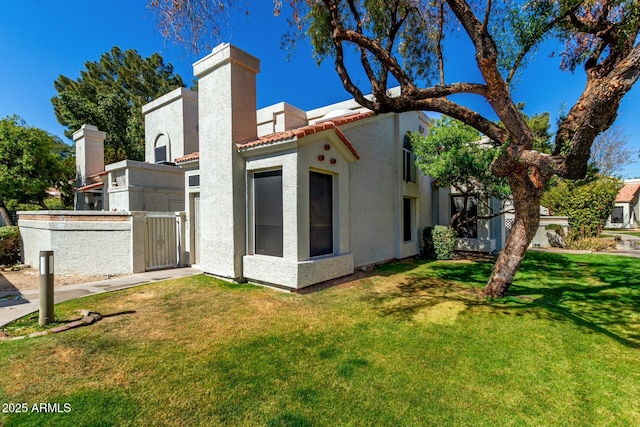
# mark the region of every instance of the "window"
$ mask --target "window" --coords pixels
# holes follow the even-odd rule
[[[333,254],[333,179],[332,175],[325,174],[311,171],[309,181],[310,240],[310,257]]]
[[[282,183],[282,170],[271,171],[254,173],[253,178],[254,204],[254,220],[255,228],[254,232],[255,254],[283,257],[283,206]]]
[[[165,163],[169,161],[168,157],[168,153],[169,139],[167,135],[163,134],[159,134],[155,139],[154,148],[154,158],[156,164],[161,163]]]
[[[121,169],[123,170],[119,170],[112,172],[111,177],[112,175],[112,186],[115,187],[122,187],[127,185],[126,178],[126,169]]]
[[[198,174],[196,175],[190,175],[188,178],[188,183],[189,187],[199,187],[200,185],[200,175]]]
[[[622,207],[614,207],[613,211],[611,215],[611,223],[623,224],[624,220],[624,208]]]
[[[476,197],[467,196],[466,199],[466,213],[458,217],[453,223],[453,227],[458,229],[458,237],[463,238],[477,238],[477,220],[467,221],[470,218],[476,217],[478,214],[478,209]],[[465,202],[465,196],[451,196],[451,213],[452,217],[464,210]],[[458,228],[460,223],[465,223],[461,226]]]
[[[155,163],[157,163],[166,162],[167,160],[166,146],[160,146],[162,147],[157,147],[154,149]]]
[[[404,136],[403,151],[403,181],[416,183],[416,158],[412,150],[412,147],[409,135],[408,134]]]
[[[403,241],[406,242],[413,240],[412,213],[412,198],[403,198]]]

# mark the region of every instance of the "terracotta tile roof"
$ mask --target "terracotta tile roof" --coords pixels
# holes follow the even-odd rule
[[[615,202],[633,202],[634,198],[635,198],[637,193],[640,189],[640,182],[635,184],[625,184],[621,189],[616,197]]]
[[[196,160],[199,160],[199,152],[196,152],[183,156],[175,159],[175,163],[178,164],[185,163]]]
[[[88,176],[88,178],[97,178],[108,174],[107,173],[106,171],[101,171],[101,172]]]
[[[359,159],[359,155],[351,143],[337,126],[340,126],[373,116],[374,112],[366,112],[364,113],[357,113],[350,115],[333,119],[329,119],[318,123],[286,131],[266,135],[255,140],[243,143],[235,144],[240,149],[246,149],[270,144],[278,142],[300,139],[313,134],[329,130],[333,130],[355,157]]]
[[[76,188],[76,191],[82,192],[90,190],[99,188],[103,186],[104,184],[103,182],[99,182],[97,183],[86,185],[82,187]]]

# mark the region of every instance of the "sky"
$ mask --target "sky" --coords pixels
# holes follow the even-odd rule
[[[153,12],[147,9],[148,0],[22,0],[4,3],[0,15],[0,81],[5,85],[0,92],[0,118],[17,114],[30,125],[41,128],[70,142],[63,134],[64,128],[56,120],[50,100],[57,94],[52,84],[60,74],[76,80],[87,61],[98,61],[101,55],[117,45],[123,50],[136,49],[144,58],[158,51],[167,63],[171,63],[187,84],[193,79],[192,64],[206,53],[195,54],[161,37]],[[261,70],[257,78],[257,96],[258,108],[284,101],[306,110],[349,99],[330,61],[317,66],[308,43],[302,41],[288,60],[289,51],[281,48],[281,36],[287,30],[284,17],[273,17],[272,2],[268,0],[253,1],[251,15],[233,19],[224,40],[261,59]],[[537,56],[521,74],[512,92],[515,102],[526,102],[525,113],[532,114],[548,111],[554,121],[560,112],[574,104],[584,87],[585,80],[580,70],[574,74],[560,71],[557,57],[551,58],[552,46],[542,46]],[[640,149],[640,89],[640,83],[626,95],[621,105],[616,125],[628,136],[628,147],[637,153]],[[446,68],[448,81],[480,81],[473,59],[469,54],[469,44],[463,37],[451,36],[455,48],[446,54],[448,62]],[[623,178],[640,177],[640,161],[625,168],[622,173]],[[484,101],[474,99],[469,106],[487,111]]]

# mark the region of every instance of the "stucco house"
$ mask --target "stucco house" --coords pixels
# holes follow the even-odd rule
[[[145,118],[145,162],[124,161],[104,166],[104,133],[87,124],[74,135],[77,151],[78,172],[76,209],[109,211],[109,215],[133,211],[186,211],[181,227],[185,234],[176,238],[179,248],[178,265],[198,265],[205,273],[240,281],[246,280],[295,289],[353,273],[358,268],[389,260],[419,255],[423,227],[448,223],[456,204],[448,190],[435,187],[431,179],[418,172],[407,136],[409,132],[426,133],[430,119],[422,112],[374,114],[352,100],[306,111],[286,103],[256,109],[256,75],[261,67],[258,59],[231,45],[222,44],[192,66],[199,81],[197,94],[181,87],[142,107]],[[504,224],[493,221],[479,221],[474,233],[459,241],[461,248],[488,251],[502,248]],[[159,233],[146,230],[146,240]]]
[[[613,211],[606,224],[606,228],[637,228],[640,215],[640,206],[639,202],[640,196],[640,180],[635,179],[633,180],[626,180],[615,199],[615,206]]]

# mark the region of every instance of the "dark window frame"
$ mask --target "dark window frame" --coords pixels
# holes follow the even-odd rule
[[[200,185],[200,174],[195,174],[193,175],[189,175],[188,178],[188,185],[190,188],[193,187],[199,187]]]
[[[309,243],[310,257],[326,256],[334,254],[334,232],[333,228],[334,224],[333,211],[334,206],[333,175],[314,171],[310,171],[309,176]]]
[[[283,257],[283,218],[284,214],[282,176],[282,169],[272,170],[253,173],[253,238],[254,254],[261,255],[279,257]]]
[[[403,181],[408,182],[417,183],[417,178],[416,157],[413,152],[411,142],[408,134],[404,136],[403,149]]]
[[[478,239],[478,219],[458,229],[458,238],[471,238]],[[468,198],[467,216],[464,218],[458,218],[452,227],[457,228],[458,223],[463,222],[466,218],[476,216],[478,215],[478,203],[476,197],[470,196]],[[461,195],[451,195],[450,199],[451,211],[451,217],[458,213],[458,209],[455,200],[459,198],[463,200],[465,196]]]
[[[168,161],[167,154],[167,148],[166,144],[161,146],[156,146],[154,149],[154,153],[155,163],[167,162]]]
[[[407,243],[414,240],[413,225],[413,209],[414,203],[412,198],[407,197],[403,197],[403,242]]]
[[[611,223],[614,224],[623,224],[624,222],[624,207],[620,206],[615,206],[611,214]],[[615,214],[617,213],[615,212],[619,212],[619,216]]]

